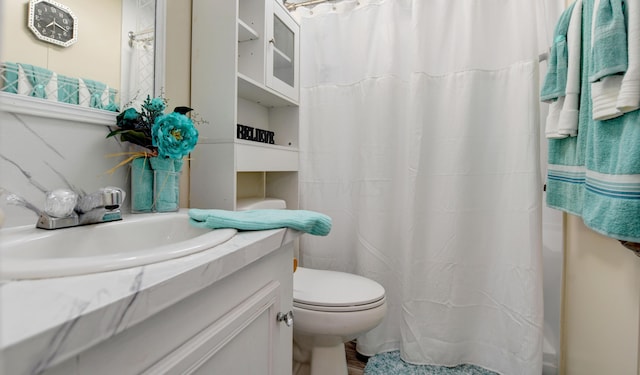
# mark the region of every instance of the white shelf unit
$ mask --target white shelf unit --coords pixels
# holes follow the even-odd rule
[[[200,140],[191,156],[190,187],[190,207],[235,210],[237,199],[272,197],[285,199],[288,208],[298,208],[298,168],[299,164],[298,135],[299,118],[298,101],[298,26],[283,6],[276,0],[245,0],[225,1],[193,0],[191,105],[209,124],[199,126]],[[236,138],[237,124],[274,132],[274,145]],[[281,26],[283,17],[288,30],[295,33],[279,40],[287,40],[286,49],[279,58],[273,36],[283,32],[273,30],[275,22]],[[273,69],[274,63],[277,68],[294,69],[296,76],[288,82],[280,82]]]
[[[238,19],[238,42],[242,42],[251,40],[255,40],[259,39],[259,34],[250,26],[240,19]]]

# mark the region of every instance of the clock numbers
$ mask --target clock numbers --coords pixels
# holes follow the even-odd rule
[[[76,42],[77,38],[77,20],[69,8],[52,0],[30,0],[29,27],[39,39],[52,43],[67,47]]]

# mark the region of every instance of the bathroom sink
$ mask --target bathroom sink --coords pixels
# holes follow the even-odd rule
[[[150,264],[191,254],[209,249],[227,241],[236,234],[236,229],[225,229],[211,230],[190,225],[186,210],[178,212],[129,215],[120,221],[69,228],[49,231],[28,226],[2,229],[0,233],[0,278],[5,280],[10,279],[30,279],[69,276],[108,271]]]

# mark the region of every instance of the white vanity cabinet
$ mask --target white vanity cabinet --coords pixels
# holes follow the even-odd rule
[[[188,374],[281,375],[292,374],[292,327],[282,320],[278,320],[278,313],[289,313],[292,309],[292,261],[293,241],[286,244],[204,288],[176,302],[136,324],[121,331],[104,341],[43,372],[48,375],[59,374],[97,375],[128,374]],[[162,287],[165,296],[180,285],[182,290],[175,293],[187,294],[191,286],[179,278],[194,278],[196,273],[220,272],[240,259],[222,260],[223,264],[213,264],[174,277]],[[159,297],[152,292],[142,292],[133,295],[128,305],[144,310],[144,306],[161,304]],[[122,322],[107,322],[108,312],[103,312],[103,324],[126,325],[136,310],[123,315]],[[54,338],[52,344],[65,338]]]
[[[298,208],[298,137],[299,115],[298,105],[299,93],[299,26],[279,0],[232,0],[226,1],[194,0],[192,8],[192,62],[191,105],[210,124],[199,127],[200,137],[199,144],[191,155],[190,186],[191,207],[206,208],[235,209],[238,198],[259,198],[268,196],[286,200],[288,208]],[[273,142],[266,143],[250,139],[253,133],[256,139],[262,131],[273,132]],[[238,124],[251,128],[250,133],[238,133]]]

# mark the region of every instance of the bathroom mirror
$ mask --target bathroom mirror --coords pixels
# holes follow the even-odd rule
[[[136,102],[140,103],[148,95],[156,96],[160,95],[164,82],[165,40],[166,0],[122,0],[123,15],[122,20],[121,85],[120,94],[121,104]]]
[[[69,8],[77,18],[78,28],[78,42],[68,47],[63,47],[38,39],[28,27],[29,0],[2,1],[0,29],[1,33],[0,62],[27,64],[47,69],[61,76],[93,80],[105,84],[109,90],[118,90],[115,102],[119,107],[130,102],[141,101],[148,95],[159,95],[164,84],[164,33],[166,0],[58,0],[57,2]],[[41,115],[46,117],[67,118],[71,120],[113,124],[113,112],[105,115],[103,110],[97,109],[87,104],[69,105],[58,99],[35,99],[28,95],[15,95],[2,92],[3,110]]]

